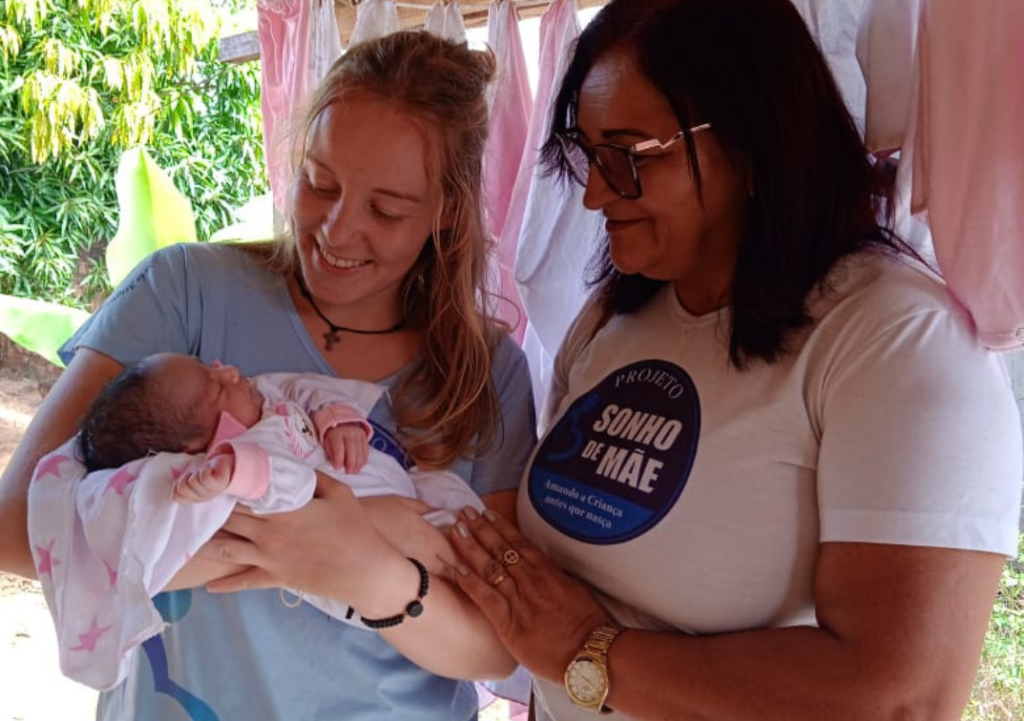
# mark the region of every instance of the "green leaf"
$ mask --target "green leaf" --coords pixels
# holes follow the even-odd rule
[[[54,303],[0,294],[0,330],[13,341],[25,348],[44,357],[52,363],[63,366],[62,362],[57,354],[57,350],[90,315],[84,311]]]
[[[116,285],[144,258],[158,249],[181,242],[196,242],[196,234],[194,217],[190,201],[177,190],[170,178],[155,162],[141,146],[124,151],[116,176],[116,184],[120,214],[118,230],[106,249],[106,263],[111,283]]]

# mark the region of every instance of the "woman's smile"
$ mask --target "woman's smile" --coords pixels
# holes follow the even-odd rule
[[[323,244],[318,242],[317,245],[321,257],[332,267],[344,270],[349,270],[368,265],[372,262],[367,259],[356,259],[344,258],[334,255],[326,249]]]

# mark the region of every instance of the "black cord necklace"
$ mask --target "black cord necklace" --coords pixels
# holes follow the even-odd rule
[[[403,328],[405,324],[404,320],[389,328],[381,330],[363,330],[337,325],[327,318],[316,304],[302,277],[301,272],[295,271],[295,277],[300,293],[309,304],[318,316],[322,320],[329,326],[329,330],[323,334],[326,350],[330,351],[340,339],[338,334],[343,331],[356,334],[369,335],[379,335],[393,333]]]

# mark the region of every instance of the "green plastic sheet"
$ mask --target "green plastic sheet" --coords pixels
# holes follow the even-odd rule
[[[115,180],[119,206],[119,223],[117,231],[106,250],[106,262],[110,280],[113,285],[120,283],[134,267],[146,257],[161,248],[181,242],[195,242],[197,238],[193,211],[189,199],[178,191],[170,177],[155,162],[141,146],[125,151],[121,158]]]

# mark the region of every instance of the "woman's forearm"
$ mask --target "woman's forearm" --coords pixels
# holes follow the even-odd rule
[[[124,368],[109,357],[88,349],[81,349],[69,367],[62,373],[36,413],[0,479],[0,569],[35,579],[36,574],[29,546],[27,523],[27,498],[29,485],[36,465],[40,458],[70,438],[77,430],[80,418],[89,404],[106,382]]]
[[[719,636],[691,637],[633,630],[622,633],[610,652],[611,692],[605,704],[638,719],[674,719],[680,721],[746,721],[750,719],[770,719],[777,721],[952,721],[959,718],[961,705],[936,692],[934,686],[916,683],[917,673],[900,674],[895,667],[868,654],[862,656],[822,629],[800,628],[748,631]],[[914,662],[928,665],[928,658]]]
[[[36,579],[36,573],[29,547],[27,532],[27,505],[24,495],[19,495],[6,478],[2,481],[3,494],[0,498],[0,570],[29,578]]]
[[[427,670],[440,675],[463,679],[485,679],[502,678],[510,674],[517,665],[479,609],[460,591],[439,575],[429,572],[429,590],[422,600],[423,613],[415,618],[406,616],[400,624],[379,631],[398,651]],[[362,581],[348,601],[363,618],[376,619],[402,615],[408,604],[416,598],[420,585],[420,571],[400,552],[389,548],[381,551],[365,573],[361,574]]]
[[[33,420],[0,479],[0,570],[35,579],[36,573],[29,545],[27,522],[27,498],[29,485],[38,460],[69,437],[73,431],[60,422],[53,408],[47,409],[44,404]]]
[[[514,671],[516,664],[478,608],[457,589],[444,580],[434,577],[431,581],[430,595],[424,601],[424,613],[418,618],[406,620],[402,625],[379,632],[401,653],[422,667],[436,674],[453,678],[477,680],[505,678]]]
[[[1005,557],[987,552],[887,544],[829,542],[819,546],[813,589],[817,627],[757,628],[699,636],[627,628],[616,638],[608,653],[609,691],[604,704],[635,719],[693,721],[821,721],[956,721],[967,702]],[[540,692],[555,704],[570,702],[561,688],[567,667],[595,629],[610,619],[587,585],[570,576],[498,515],[464,512],[450,537],[462,562],[454,581],[483,610],[514,657],[541,680]],[[495,553],[506,546],[518,550],[517,562],[504,566]],[[498,587],[492,582],[498,573],[508,576]]]
[[[852,544],[825,544],[817,588],[820,627],[762,629],[698,637],[634,630],[624,631],[608,653],[612,688],[606,704],[639,719],[678,719],[682,721],[745,721],[762,718],[777,721],[957,721],[969,696],[1003,558],[992,554],[942,549]],[[561,684],[562,661],[537,671],[550,680]]]
[[[413,623],[384,632],[385,637],[407,657],[435,673],[455,678],[474,679],[500,679],[512,673],[517,665],[478,606],[467,598],[462,591],[442,578],[432,575],[431,588],[433,614],[419,617],[426,620],[418,629]],[[514,523],[516,495],[515,491],[498,491],[483,496],[484,503]],[[431,542],[442,544],[438,557],[455,559],[447,537],[431,527]],[[441,568],[452,569],[451,560],[440,563]]]

